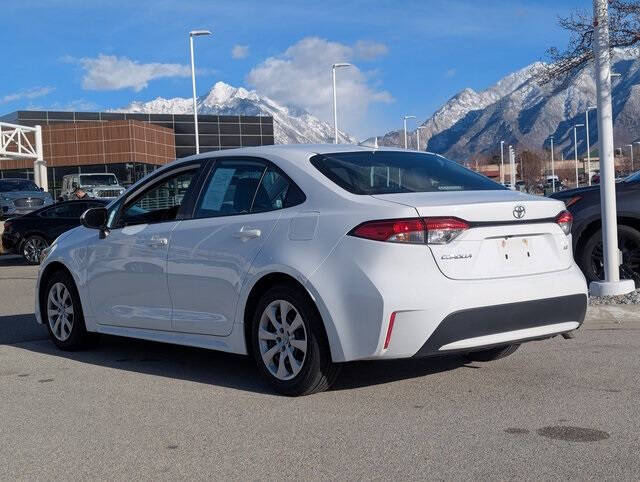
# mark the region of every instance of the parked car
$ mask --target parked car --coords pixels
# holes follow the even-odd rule
[[[80,217],[87,209],[106,205],[106,201],[98,200],[88,200],[86,201],[70,201],[48,206],[20,217],[11,218],[5,222],[2,237],[3,248],[6,252],[20,254],[31,264],[38,264],[41,251],[49,245],[62,233],[80,225]]]
[[[45,192],[32,181],[27,179],[13,178],[0,179],[0,219],[5,219],[9,217],[28,213],[47,205],[53,204],[53,199],[49,193]]]
[[[582,325],[588,301],[585,279],[572,258],[570,243],[571,216],[561,201],[515,192],[440,156],[423,152],[334,145],[278,145],[206,153],[170,163],[136,184],[113,204],[84,212],[81,227],[64,234],[44,252],[37,283],[36,315],[60,349],[76,349],[102,333],[147,339],[252,355],[262,373],[285,395],[303,395],[327,389],[336,378],[341,362],[460,354],[471,360],[486,361],[508,356],[523,342],[567,334]]]
[[[572,232],[572,239],[576,261],[589,281],[601,280],[604,276],[604,268],[601,221],[600,185],[562,191],[550,197],[565,201],[567,208],[574,217]],[[637,288],[640,288],[640,171],[615,184],[616,192],[619,248],[622,253],[622,263],[620,267],[620,274],[623,279],[634,279]]]
[[[60,200],[70,200],[75,199],[74,193],[79,189],[85,192],[90,198],[105,199],[114,199],[121,195],[126,189],[119,184],[117,177],[111,173],[84,173],[82,174],[75,174],[63,176],[62,187],[60,196]]]

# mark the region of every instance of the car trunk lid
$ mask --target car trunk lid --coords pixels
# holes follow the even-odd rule
[[[378,199],[414,207],[421,218],[441,217],[455,217],[468,222],[471,227],[449,243],[440,245],[431,244],[429,247],[439,268],[446,277],[459,280],[487,279],[547,273],[567,269],[571,266],[572,256],[569,239],[555,222],[555,218],[564,208],[564,203],[545,198],[507,190],[489,191],[465,191],[386,194],[372,196]]]

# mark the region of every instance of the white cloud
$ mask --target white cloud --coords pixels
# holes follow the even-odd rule
[[[38,87],[27,89],[12,93],[6,95],[0,98],[0,103],[6,103],[24,99],[34,99],[40,97],[46,96],[55,89],[49,86],[43,87]]]
[[[87,58],[75,59],[67,56],[66,60],[79,63],[85,71],[82,81],[83,88],[87,90],[117,90],[130,88],[137,92],[147,87],[149,82],[155,79],[166,77],[187,77],[191,75],[190,67],[186,65],[165,63],[151,63],[143,64],[125,57],[100,54],[97,58]]]
[[[247,45],[235,45],[232,49],[232,57],[235,59],[242,59],[247,57],[249,52],[249,46]]]
[[[457,72],[458,71],[454,68],[450,68],[446,70],[444,74],[444,78],[451,78],[455,76]]]
[[[362,43],[351,46],[315,37],[306,37],[290,47],[280,55],[268,58],[251,70],[247,77],[247,82],[259,92],[283,104],[302,107],[325,121],[332,120],[332,94],[331,67],[333,63],[353,61],[363,57],[363,53],[380,55],[382,51],[380,44]],[[345,131],[357,132],[358,123],[366,114],[368,106],[372,103],[391,103],[393,99],[389,92],[377,89],[372,83],[372,72],[362,72],[356,65],[346,68],[339,69],[337,73],[337,91],[339,107],[340,124]]]
[[[355,43],[355,51],[358,57],[364,60],[372,60],[380,56],[386,55],[388,52],[388,47],[384,44],[371,41],[360,40]]]

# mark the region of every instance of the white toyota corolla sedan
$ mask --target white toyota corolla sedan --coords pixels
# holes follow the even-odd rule
[[[280,393],[302,395],[327,389],[337,376],[341,361],[419,357],[457,353],[479,362],[508,356],[523,342],[565,335],[580,327],[587,308],[587,289],[584,277],[573,261],[570,235],[572,218],[562,202],[515,192],[438,155],[413,151],[345,145],[291,145],[248,148],[208,153],[172,162],[140,181],[107,207],[90,209],[83,216],[83,225],[59,237],[43,254],[38,281],[35,313],[39,322],[46,325],[57,347],[70,350],[81,348],[102,333],[206,348],[254,356],[260,370]]]

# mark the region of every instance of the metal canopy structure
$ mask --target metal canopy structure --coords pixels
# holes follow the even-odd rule
[[[43,155],[42,130],[40,124],[33,127],[19,125],[15,124],[0,122],[0,161],[7,160],[23,160],[25,159],[34,161],[34,180],[39,187],[46,191],[48,190],[48,183],[46,166]],[[33,143],[29,138],[29,134],[33,134]]]

